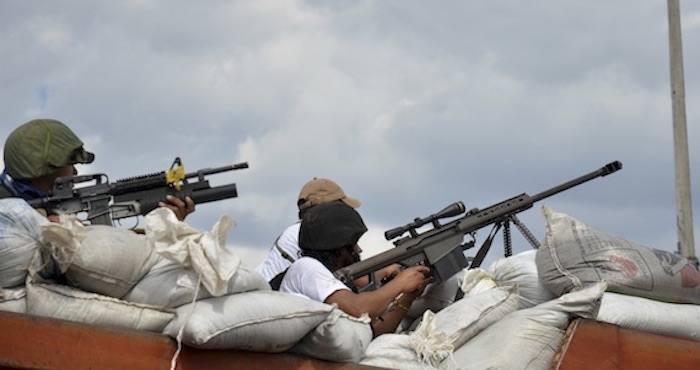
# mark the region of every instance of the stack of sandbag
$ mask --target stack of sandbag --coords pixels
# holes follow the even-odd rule
[[[27,313],[96,325],[161,332],[175,316],[174,308],[202,297],[219,296],[236,292],[270,288],[261,276],[242,267],[239,261],[225,245],[226,232],[234,225],[228,216],[223,216],[210,232],[200,232],[177,220],[173,212],[165,208],[160,208],[145,217],[148,225],[158,224],[165,227],[147,229],[145,234],[138,234],[126,229],[101,225],[84,225],[73,216],[61,216],[61,222],[42,224],[41,247],[51,255],[61,273],[59,281],[45,280],[36,275],[27,285]],[[169,273],[165,278],[140,287],[158,266],[167,266]],[[184,247],[185,252],[172,245],[167,246],[181,254],[175,257],[162,249],[167,242]],[[141,300],[130,297],[147,297]],[[188,284],[176,285],[184,281]],[[138,288],[138,294],[132,293]]]
[[[463,345],[479,332],[517,309],[518,303],[517,289],[513,287],[498,287],[482,269],[468,270],[463,275],[461,288],[464,293],[463,298],[435,313],[429,310],[425,311],[416,329],[411,332],[380,335],[371,342],[365,356],[360,362],[361,364],[395,369],[422,369],[441,368],[441,364],[452,356],[453,351]]]
[[[586,289],[525,309],[519,309],[520,301],[516,285],[498,285],[486,270],[474,269],[466,272],[461,287],[465,297],[436,313],[427,310],[416,330],[408,334],[384,334],[372,341],[361,364],[397,369],[483,369],[487,368],[510,369],[548,369],[563,340],[564,332],[572,317],[592,317],[596,311],[604,288],[604,284]]]
[[[19,313],[26,313],[26,296],[25,282],[30,270],[36,271],[41,269],[44,262],[41,252],[41,225],[50,222],[21,198],[5,198],[0,200],[0,311],[7,311]]]
[[[27,313],[34,315],[100,326],[124,329],[159,332],[175,317],[174,310],[161,306],[129,302],[122,299],[125,294],[130,291],[159,259],[147,237],[131,230],[103,225],[85,225],[73,215],[63,215],[59,222],[41,224],[41,249],[51,257],[57,267],[59,275],[46,278],[37,274],[31,274],[26,284]]]
[[[683,257],[673,253],[644,246],[594,228],[566,214],[557,212],[545,205],[542,209],[547,227],[545,241],[536,254],[536,264],[540,280],[556,296],[602,281],[607,282],[607,289],[602,298],[601,307],[595,319],[626,328],[691,339],[700,341],[700,272]]]
[[[599,309],[600,301],[606,287],[603,281],[579,290],[573,291],[557,298],[531,307],[514,311],[480,332],[461,347],[456,349],[452,358],[444,361],[442,365],[444,369],[453,364],[457,364],[459,368],[517,370],[543,370],[550,369],[556,355],[560,350],[564,341],[566,329],[573,318],[595,318]]]

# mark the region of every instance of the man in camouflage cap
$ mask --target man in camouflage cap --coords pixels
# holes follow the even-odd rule
[[[4,158],[5,168],[0,176],[0,198],[13,197],[19,197],[28,200],[48,196],[53,189],[55,178],[77,175],[76,164],[91,164],[95,158],[94,154],[84,149],[84,144],[71,129],[61,122],[53,119],[34,119],[19,126],[8,137],[4,146]],[[183,220],[186,215],[194,211],[194,202],[189,198],[184,201],[169,195],[166,203],[161,204],[173,210],[179,219]]]
[[[10,195],[27,199],[45,196],[53,189],[53,180],[59,176],[69,176],[75,174],[74,164],[85,164],[92,163],[94,159],[94,154],[83,149],[84,143],[64,124],[58,121],[49,119],[37,119],[28,122],[15,129],[7,138],[4,148],[4,157],[5,169],[0,178],[3,187],[0,191],[9,192]]]

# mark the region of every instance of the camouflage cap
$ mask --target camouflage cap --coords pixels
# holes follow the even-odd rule
[[[85,150],[82,141],[64,124],[56,120],[48,119],[37,119],[25,123],[14,130],[8,137],[4,146],[4,160],[5,166],[10,176],[16,179],[32,179],[52,173],[63,167],[79,163],[91,163],[94,159],[94,154]]]

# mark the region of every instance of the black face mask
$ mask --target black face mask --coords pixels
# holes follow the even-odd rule
[[[299,235],[299,245],[301,249],[320,250],[324,250],[329,251],[334,250],[343,249],[350,245],[354,246],[367,229],[359,214],[351,207],[341,202],[333,202],[318,205],[308,209],[302,218]]]

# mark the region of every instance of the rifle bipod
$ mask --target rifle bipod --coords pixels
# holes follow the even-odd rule
[[[505,217],[502,221],[495,223],[489,235],[477,253],[473,258],[466,258],[470,262],[469,269],[478,268],[490,249],[494,238],[502,227],[503,228],[504,250],[504,257],[510,257],[512,254],[512,244],[511,223],[514,224],[523,236],[531,245],[534,249],[538,249],[540,247],[540,243],[527,227],[526,225],[519,220],[516,214],[512,214]]]

